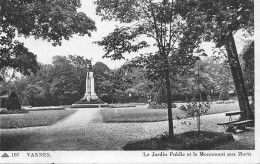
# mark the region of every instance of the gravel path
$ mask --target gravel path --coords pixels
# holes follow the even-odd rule
[[[140,123],[102,123],[102,118],[100,114],[100,109],[96,108],[91,109],[76,109],[79,110],[64,120],[52,126],[31,128],[13,129],[0,129],[0,150],[18,150],[22,151],[35,150],[87,150],[120,150],[128,142],[157,136],[168,130],[168,121]],[[222,126],[217,126],[216,123],[227,121],[228,118],[222,113],[218,114],[208,115],[202,117],[202,121],[201,130],[212,130],[221,132],[225,131]],[[191,125],[182,125],[183,120],[174,120],[174,124],[175,128],[173,132],[178,133],[196,129],[196,122],[190,118],[185,121],[191,121]]]
[[[80,108],[76,110],[78,111],[68,117],[52,126],[52,128],[58,128],[71,127],[72,125],[77,127],[78,126],[86,126],[91,122],[97,121],[102,122],[102,118],[100,114],[99,115],[100,109],[98,108],[92,108],[88,109]]]

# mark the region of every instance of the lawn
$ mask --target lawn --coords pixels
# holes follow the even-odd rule
[[[147,106],[137,106],[139,107],[127,108],[115,108],[101,109],[101,114],[104,122],[149,122],[164,121],[168,120],[168,114],[167,109],[148,109]],[[237,102],[233,103],[227,104],[212,104],[207,114],[213,114],[227,112],[236,110],[240,110]],[[185,112],[177,108],[173,108],[172,107],[173,119],[176,119],[176,115],[177,116],[181,118],[186,118]],[[178,108],[181,104],[177,104]]]
[[[13,114],[9,115],[5,114],[6,115],[0,115],[0,127],[1,129],[14,128],[31,127],[40,126],[48,126],[53,124],[59,121],[76,112],[76,110],[50,110],[48,111],[30,111],[29,113],[21,114]]]

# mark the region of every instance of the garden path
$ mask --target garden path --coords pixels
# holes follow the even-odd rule
[[[96,121],[102,122],[102,118],[100,114],[99,115],[100,109],[98,108],[91,108],[87,109],[81,108],[77,108],[79,109],[74,109],[78,111],[68,117],[61,121],[60,121],[52,126],[54,128],[61,128],[73,126],[83,126],[91,122],[98,122]]]
[[[26,151],[31,150],[43,150],[47,151],[54,150],[64,150],[68,151],[77,150],[121,150],[124,145],[128,142],[157,136],[168,130],[168,121],[140,123],[103,123],[99,113],[100,109],[95,108],[91,109],[76,109],[79,110],[64,120],[52,126],[31,128],[13,129],[0,129],[0,150],[6,150]],[[218,122],[226,121],[226,116],[222,113],[218,114],[214,114],[205,116],[202,117],[202,125],[201,129],[206,130],[211,130],[223,132],[223,127],[215,125]],[[194,122],[190,125],[186,126],[181,124],[182,121],[173,120],[175,128],[173,132],[178,133],[189,130],[195,130],[196,126]]]

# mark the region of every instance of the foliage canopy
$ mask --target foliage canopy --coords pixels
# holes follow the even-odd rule
[[[52,42],[53,46],[60,45],[63,39],[67,40],[72,37],[73,34],[78,34],[82,36],[86,35],[91,36],[92,31],[96,30],[95,23],[93,20],[86,16],[86,14],[82,12],[78,12],[77,10],[81,5],[79,0],[16,0],[12,1],[0,0],[0,70],[5,67],[9,67],[24,74],[28,75],[32,72],[36,72],[39,68],[36,59],[36,55],[32,53],[25,47],[23,43],[20,42],[15,38],[20,36],[27,37],[32,36],[36,39],[42,38],[43,39]]]

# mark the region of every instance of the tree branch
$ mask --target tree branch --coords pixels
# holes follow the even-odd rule
[[[159,33],[157,27],[156,19],[154,14],[154,10],[152,6],[151,0],[149,0],[151,8],[152,15],[155,29],[156,33],[156,37],[157,39],[156,40],[158,44],[158,49],[159,47],[160,54],[162,54],[161,46],[162,48],[159,38]]]
[[[171,28],[172,24],[172,16],[173,8],[172,10],[173,4],[173,0],[172,0],[171,5],[171,14],[170,27],[169,36],[170,34],[169,41],[169,45],[168,49],[169,49],[167,56],[169,55],[171,46],[172,32],[172,26]]]

